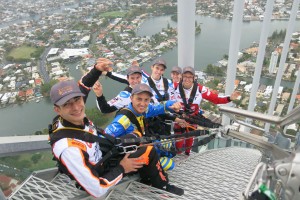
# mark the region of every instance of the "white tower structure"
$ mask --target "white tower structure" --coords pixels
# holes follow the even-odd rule
[[[261,32],[260,40],[259,45],[259,50],[256,62],[255,70],[253,80],[248,108],[249,111],[254,111],[255,104],[256,100],[256,96],[259,86],[264,57],[267,44],[267,41],[271,23],[271,18],[274,5],[274,1],[272,0],[268,0],[265,9],[263,24],[263,26]],[[243,126],[241,126],[240,131],[246,132],[250,132],[250,128]],[[251,122],[252,124],[252,120],[246,118],[246,122],[250,124]]]
[[[276,51],[272,52],[272,53],[269,66],[269,71],[270,75],[271,73],[275,73],[275,69],[277,65],[278,58],[278,54],[279,55],[277,51]]]
[[[178,0],[178,54],[178,65],[183,68],[184,67],[189,66],[194,67],[195,44],[195,19],[196,1],[194,0]]]
[[[274,109],[276,104],[278,91],[283,74],[284,71],[284,67],[289,49],[289,45],[292,38],[292,33],[293,33],[296,21],[297,12],[299,7],[299,2],[300,0],[294,0],[287,29],[282,51],[280,60],[277,74],[272,95],[271,100],[269,107],[268,112],[269,115],[273,115]],[[265,131],[268,132],[269,132],[270,127],[270,123],[266,123],[265,126]]]
[[[234,83],[236,76],[236,71],[238,59],[238,55],[240,44],[241,33],[243,18],[243,13],[245,0],[240,0],[242,1],[234,1],[233,22],[232,20],[231,33],[230,40],[228,66],[227,71],[226,84],[225,95],[230,95],[234,90]],[[223,115],[222,118],[222,125],[226,125],[230,124],[230,120],[227,116]]]
[[[290,101],[288,108],[287,113],[290,113],[292,110],[294,106],[296,98],[296,96],[298,92],[300,81],[300,68],[297,73],[297,77],[295,82],[293,90]],[[287,127],[285,127],[284,130],[285,133],[287,128]]]

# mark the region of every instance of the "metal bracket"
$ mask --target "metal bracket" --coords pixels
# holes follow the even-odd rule
[[[131,145],[127,146],[124,146],[126,147],[120,146],[120,147],[123,151],[120,152],[120,154],[124,154],[129,153],[130,154],[131,153],[135,153],[137,151],[138,147],[137,145]]]

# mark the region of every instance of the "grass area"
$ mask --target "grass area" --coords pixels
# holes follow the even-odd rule
[[[12,50],[11,51],[8,55],[9,56],[13,57],[15,59],[29,59],[33,56],[30,55],[36,51],[36,48],[34,47],[26,46],[22,46],[17,48],[16,48]]]
[[[51,151],[41,151],[43,152],[31,153],[26,153],[15,156],[11,156],[2,158],[0,162],[0,164],[1,164],[14,168],[21,170],[25,170],[31,172],[38,170],[50,168],[55,166],[56,162],[52,160],[53,156]]]
[[[127,12],[114,11],[110,12],[106,12],[100,15],[100,17],[113,17],[111,18],[124,17],[126,13]]]

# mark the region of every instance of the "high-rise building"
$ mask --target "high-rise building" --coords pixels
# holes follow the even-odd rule
[[[276,51],[272,52],[272,53],[269,66],[269,71],[270,75],[271,73],[275,73],[275,69],[277,64],[278,59],[278,55],[279,55],[277,51]]]

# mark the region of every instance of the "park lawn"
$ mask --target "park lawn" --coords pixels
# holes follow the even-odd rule
[[[111,12],[106,12],[100,15],[100,17],[124,17],[126,13],[127,12],[113,11]]]
[[[52,160],[53,159],[53,155],[51,151],[46,151],[44,152],[40,152],[42,156],[40,160],[39,160],[37,164],[32,163],[32,167],[31,165],[30,170],[34,171],[44,169],[51,168],[56,166],[56,161]]]
[[[57,162],[52,160],[53,156],[51,151],[42,151],[38,153],[42,155],[42,156],[35,165],[31,160],[32,156],[35,153],[29,153],[23,154],[22,159],[23,160],[27,160],[31,161],[31,167],[30,165],[29,170],[32,171],[33,171],[45,169],[55,167],[56,163]]]
[[[13,168],[16,168],[20,170],[24,170],[25,167],[26,169],[26,170],[31,172],[44,169],[55,167],[56,163],[56,162],[52,160],[53,156],[51,151],[42,151],[37,153],[42,155],[41,156],[40,160],[39,158],[37,163],[34,163],[31,158],[35,153],[24,153],[20,154],[17,156],[11,156],[7,157],[1,161],[0,162],[2,164],[9,166]]]
[[[14,58],[15,59],[29,59],[31,58],[31,54],[35,52],[36,50],[36,48],[34,47],[26,46],[23,46],[16,48],[12,50],[11,51],[8,56],[10,56]]]

